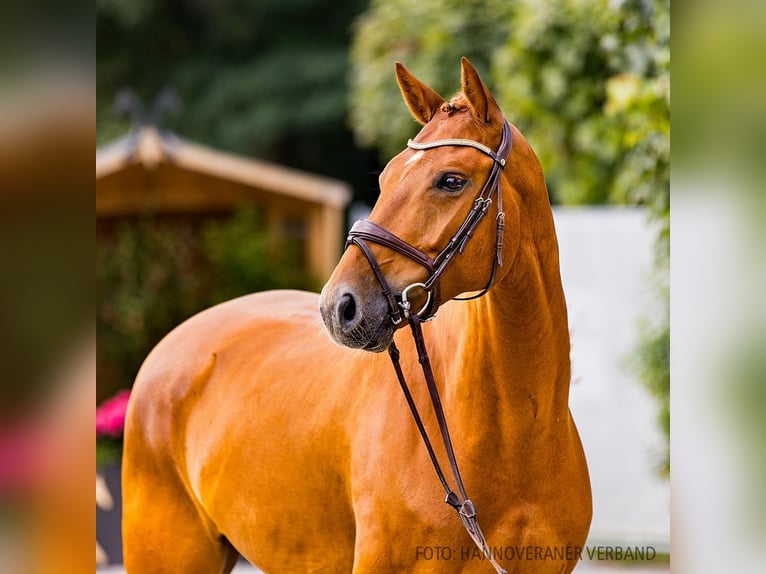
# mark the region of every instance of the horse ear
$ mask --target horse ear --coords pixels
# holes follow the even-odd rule
[[[461,58],[462,71],[461,76],[462,90],[472,109],[475,116],[481,121],[485,123],[491,123],[493,119],[502,118],[502,113],[498,105],[486,86],[471,63],[465,56]]]
[[[419,80],[400,62],[395,62],[395,68],[396,78],[403,97],[413,117],[421,124],[426,124],[435,114],[445,101],[440,95],[431,88]]]

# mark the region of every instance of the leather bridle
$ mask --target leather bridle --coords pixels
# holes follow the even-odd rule
[[[388,351],[401,388],[437,475],[446,494],[445,502],[454,508],[471,538],[489,562],[499,574],[507,574],[505,570],[497,563],[479,525],[475,507],[467,495],[455,456],[445,416],[430,363],[420,322],[433,318],[440,304],[439,279],[456,255],[462,253],[466,244],[489,209],[494,194],[497,198],[498,212],[496,220],[496,245],[490,277],[484,289],[475,295],[460,300],[467,300],[483,296],[494,284],[497,268],[502,266],[502,254],[504,223],[500,174],[507,162],[512,146],[512,132],[508,122],[504,122],[500,146],[496,152],[481,143],[463,139],[443,139],[423,143],[408,141],[407,146],[418,151],[447,146],[472,147],[491,157],[493,164],[488,176],[470,211],[458,230],[441,252],[434,259],[370,220],[358,220],[350,230],[346,246],[356,245],[366,257],[388,303],[390,320],[396,325],[407,319],[411,329],[436,419],[458,493],[453,492],[442,470],[399,363],[399,351],[393,341],[389,344]],[[430,276],[423,282],[414,283],[404,288],[398,296],[394,294],[367,242],[376,243],[398,252],[426,268]],[[409,291],[420,287],[428,296],[420,310],[412,312]]]
[[[421,143],[409,140],[407,144],[411,149],[424,150],[448,146],[455,146],[475,148],[493,159],[493,165],[486,180],[463,223],[444,248],[433,258],[367,218],[357,221],[349,232],[345,248],[355,244],[366,257],[387,301],[391,320],[396,325],[407,319],[411,311],[410,290],[420,288],[427,294],[427,301],[416,313],[425,321],[433,317],[441,303],[439,281],[445,270],[457,254],[462,253],[467,242],[472,236],[477,226],[486,215],[492,202],[492,196],[496,194],[498,210],[496,221],[496,246],[490,278],[481,292],[465,299],[477,298],[486,293],[494,282],[498,266],[502,267],[502,256],[504,221],[505,217],[502,206],[502,190],[500,175],[510,154],[512,143],[512,132],[507,120],[503,126],[501,142],[497,152],[479,142],[463,139],[444,139]],[[430,275],[424,282],[414,283],[404,288],[398,296],[394,294],[367,242],[376,243],[398,252],[426,268]]]

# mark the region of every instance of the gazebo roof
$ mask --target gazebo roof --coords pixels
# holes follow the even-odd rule
[[[142,177],[169,169],[234,184],[241,188],[251,188],[261,194],[272,194],[305,202],[343,209],[351,199],[351,188],[344,182],[263,161],[224,152],[184,140],[171,133],[162,132],[153,126],[144,126],[113,142],[98,149],[96,153],[96,214],[113,214],[123,211],[131,212],[136,205],[126,197],[123,203],[115,197],[106,197],[108,192],[99,193],[99,187],[110,187],[106,183],[122,177],[136,177],[137,171]],[[216,198],[216,205],[241,200],[242,195],[228,193]],[[165,199],[163,207],[172,209],[175,195]],[[215,194],[216,190],[211,188],[204,193]]]

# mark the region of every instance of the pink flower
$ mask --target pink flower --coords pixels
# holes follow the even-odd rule
[[[21,493],[34,491],[45,471],[45,444],[48,439],[38,424],[34,421],[18,421],[12,422],[4,421],[0,427],[0,496],[7,495],[17,496]]]
[[[127,407],[130,395],[130,390],[121,390],[111,398],[103,402],[96,410],[96,433],[97,437],[102,436],[119,437],[122,435]]]

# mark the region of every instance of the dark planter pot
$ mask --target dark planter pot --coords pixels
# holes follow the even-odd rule
[[[122,550],[121,525],[122,508],[121,489],[121,467],[119,463],[97,467],[97,472],[104,478],[113,500],[114,504],[113,508],[108,511],[96,507],[96,540],[108,556],[109,564],[122,563],[123,559]]]

